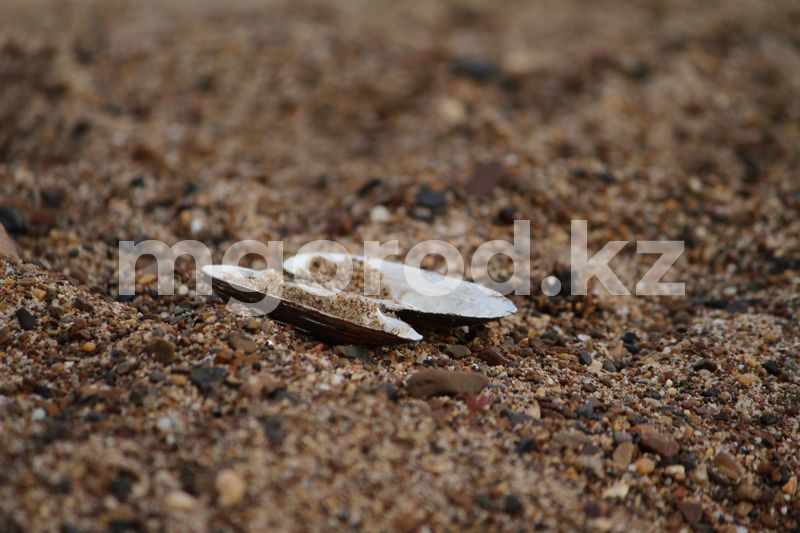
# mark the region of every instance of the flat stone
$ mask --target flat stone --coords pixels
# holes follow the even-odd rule
[[[0,257],[5,258],[17,260],[19,258],[16,246],[14,242],[11,238],[6,232],[2,224],[0,224]]]
[[[625,470],[631,462],[638,448],[631,442],[623,442],[618,445],[613,454],[613,463],[616,468],[620,470]]]
[[[215,386],[223,381],[227,374],[227,369],[220,367],[196,367],[191,370],[189,377],[192,383],[199,388],[201,392],[205,393],[209,391]]]
[[[228,342],[231,348],[235,350],[240,350],[246,353],[251,353],[257,350],[258,346],[254,340],[248,336],[237,332],[231,332],[228,338]]]
[[[592,356],[589,352],[585,350],[581,350],[578,354],[578,360],[580,364],[585,365],[587,366],[592,364],[593,360]]]
[[[23,308],[19,308],[16,313],[17,320],[21,328],[22,329],[27,331],[35,328],[37,323],[36,319],[27,309]]]
[[[215,481],[215,485],[218,495],[218,501],[222,507],[228,507],[240,503],[246,494],[247,489],[247,485],[240,475],[232,469],[226,469],[219,472]]]
[[[653,428],[644,426],[641,430],[641,445],[643,449],[659,454],[662,457],[669,458],[675,456],[680,449],[678,442],[669,434],[659,432]]]
[[[167,339],[161,338],[156,338],[149,342],[146,348],[147,353],[151,354],[157,361],[163,364],[169,364],[175,361],[175,345]]]
[[[714,460],[714,466],[717,472],[732,481],[737,481],[741,476],[741,471],[734,457],[725,452],[719,452]]]
[[[508,363],[508,359],[493,348],[488,347],[478,352],[477,357],[492,366],[500,365],[504,365]]]
[[[482,390],[488,383],[488,378],[482,374],[462,371],[450,371],[442,369],[428,369],[417,372],[409,378],[406,386],[409,395],[415,398],[426,398],[441,395],[476,394]]]
[[[455,359],[461,359],[467,357],[471,355],[471,350],[467,346],[456,344],[452,344],[447,346],[446,351],[449,355]]]
[[[762,491],[752,483],[748,481],[744,481],[737,486],[736,493],[736,497],[741,500],[747,500],[745,501],[755,502],[759,501],[762,495]]]
[[[647,457],[643,457],[636,461],[635,466],[636,472],[642,475],[647,475],[651,473],[655,470],[655,462],[651,459]]]
[[[700,504],[689,500],[685,500],[678,503],[678,509],[686,521],[688,523],[693,526],[700,524],[703,518],[704,511]]]

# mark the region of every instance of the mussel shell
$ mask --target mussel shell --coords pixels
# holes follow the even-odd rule
[[[434,272],[424,271],[396,262],[335,253],[304,253],[288,258],[284,263],[284,269],[293,276],[302,278],[308,271],[308,265],[314,258],[319,257],[335,263],[345,260],[349,257],[380,268],[383,284],[388,290],[394,301],[392,308],[396,316],[416,328],[423,329],[437,329],[476,325],[508,316],[516,312],[517,308],[510,300],[495,291],[472,282],[450,278]],[[435,281],[447,279],[457,283],[455,290],[444,296],[427,296],[414,290],[406,280],[406,271],[414,270]]]
[[[323,312],[299,303],[265,294],[223,278],[224,269],[238,269],[239,273],[247,277],[255,272],[249,269],[219,265],[211,265],[203,269],[204,274],[210,278],[213,291],[227,303],[232,297],[244,304],[248,304],[257,309],[260,302],[275,304],[276,299],[278,304],[268,315],[270,319],[292,325],[326,342],[333,344],[355,344],[365,346],[375,346],[397,344],[420,340],[421,336],[409,326],[396,319],[386,318],[402,328],[402,336],[391,332],[370,328]]]

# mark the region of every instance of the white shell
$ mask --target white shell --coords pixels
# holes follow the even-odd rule
[[[375,305],[374,316],[383,328],[378,330],[324,312],[295,301],[279,299],[256,290],[242,283],[238,283],[231,278],[240,276],[246,279],[252,279],[259,275],[258,271],[242,267],[226,265],[208,265],[203,268],[203,273],[212,279],[212,285],[218,294],[228,297],[234,297],[258,309],[258,301],[275,303],[276,298],[289,306],[273,310],[270,316],[276,320],[293,324],[314,334],[335,341],[346,341],[355,334],[365,344],[389,344],[393,342],[417,341],[422,339],[421,335],[405,322],[384,313],[379,305]],[[334,292],[318,285],[313,285],[297,280],[285,284],[318,296],[335,296]],[[371,303],[375,303],[375,299],[368,299]]]
[[[465,324],[498,319],[515,313],[518,309],[510,300],[495,291],[475,283],[445,276],[434,272],[426,271],[395,262],[374,258],[334,253],[304,253],[288,258],[284,263],[284,270],[298,279],[310,278],[309,264],[314,258],[319,257],[337,264],[350,258],[362,261],[368,266],[381,272],[383,286],[387,288],[396,306],[386,303],[387,307],[428,315],[434,322],[436,316],[464,319]],[[440,282],[448,288],[448,294],[441,296],[432,296],[420,293],[410,285],[408,279],[415,274],[435,283]],[[453,325],[451,320],[448,325]]]

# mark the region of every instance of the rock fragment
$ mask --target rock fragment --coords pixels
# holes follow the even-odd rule
[[[641,445],[643,449],[656,453],[665,458],[670,458],[677,454],[680,448],[679,444],[671,435],[657,431],[656,429],[649,427],[643,427],[641,430]]]
[[[231,332],[228,338],[228,342],[231,348],[235,350],[240,350],[245,353],[251,353],[257,350],[258,346],[254,340],[248,336],[237,332]]]
[[[242,501],[247,491],[247,485],[240,475],[232,469],[226,469],[219,472],[215,481],[215,487],[217,491],[219,504],[224,507],[232,506]]]
[[[441,395],[477,394],[488,384],[488,378],[482,374],[462,371],[450,371],[442,369],[429,369],[417,372],[408,379],[407,388],[409,395],[415,398],[426,398]]]

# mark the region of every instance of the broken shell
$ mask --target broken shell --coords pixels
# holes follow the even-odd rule
[[[406,323],[390,315],[391,310],[382,306],[379,301],[349,293],[339,293],[327,289],[319,285],[299,281],[283,283],[283,293],[278,297],[259,287],[266,271],[259,271],[235,266],[221,265],[210,265],[203,268],[204,274],[211,278],[213,291],[227,302],[233,298],[255,311],[268,312],[271,319],[290,324],[323,340],[336,344],[380,345],[395,344],[419,340],[423,337]],[[323,307],[328,311],[335,310],[343,294],[347,297],[347,302],[357,304],[357,310],[351,304],[346,311],[358,311],[359,316],[336,315],[319,308]],[[313,301],[313,307],[308,303]]]
[[[298,279],[314,279],[311,269],[312,260],[320,258],[338,265],[351,259],[363,263],[369,269],[374,269],[380,272],[382,289],[387,289],[391,300],[381,299],[384,308],[392,310],[396,316],[416,327],[427,329],[472,325],[499,319],[517,312],[516,306],[508,299],[495,291],[475,283],[412,267],[400,263],[373,258],[334,253],[305,253],[292,256],[284,262],[284,270]],[[420,276],[429,282],[445,284],[450,291],[442,296],[430,296],[415,289],[409,281],[415,276]]]

